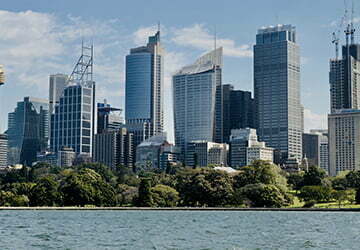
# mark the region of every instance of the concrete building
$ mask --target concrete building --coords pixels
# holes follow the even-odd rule
[[[222,86],[223,90],[223,143],[229,143],[231,132],[232,129],[251,128],[255,128],[255,120],[254,122],[255,114],[255,104],[254,100],[251,96],[251,92],[239,90],[234,90],[234,86],[227,84]]]
[[[62,74],[54,74],[49,76],[49,111],[50,115],[53,114],[56,105],[59,104],[60,98],[63,92],[67,85],[68,77],[68,75]]]
[[[35,162],[37,158],[37,153],[45,151],[48,147],[49,131],[49,109],[47,100],[30,97],[25,97],[23,101],[17,103],[17,106],[14,111],[8,114],[8,129],[7,133],[8,137],[9,155],[8,161],[9,165],[20,164],[31,166],[33,162]]]
[[[0,169],[8,166],[8,140],[7,135],[3,134],[0,134]]]
[[[247,128],[245,129],[236,129],[232,131],[230,138],[230,163],[231,167],[236,168],[242,167],[251,164],[252,161],[257,160],[265,160],[273,162],[274,158],[273,159],[274,151],[271,147],[266,147],[264,142],[259,142],[258,139],[257,134],[255,129]]]
[[[72,148],[64,147],[62,147],[57,153],[51,152],[47,152],[39,153],[37,156],[37,162],[40,162],[47,163],[53,166],[66,167],[70,167],[74,165],[75,157],[76,159],[76,154]]]
[[[131,49],[130,54],[126,56],[126,75],[125,98],[125,116],[127,127],[131,132],[135,134],[135,147],[144,140],[154,135],[161,134],[163,131],[163,106],[164,56],[164,52],[160,42],[160,30],[154,36],[150,36],[147,45]]]
[[[187,157],[187,144],[192,141],[196,141],[221,142],[223,138],[222,127],[222,52],[222,48],[219,48],[206,54],[200,58],[192,65],[186,66],[173,75],[173,89],[174,111],[175,142],[176,146],[180,147],[185,160]]]
[[[360,110],[352,110],[346,109],[344,110],[338,110],[328,115],[329,142],[329,171],[330,175],[335,176],[341,171],[354,170],[360,170]]]
[[[329,166],[328,161],[329,163],[328,140],[328,134],[327,130],[310,130],[310,133],[303,133],[303,158],[307,158],[309,166],[319,166],[327,172],[329,172]]]
[[[187,148],[188,152],[186,160],[186,165],[190,167],[206,167],[211,165],[220,166],[226,167],[228,162],[228,152],[229,148],[228,144],[203,141],[193,141],[189,142]]]
[[[141,143],[137,148],[136,153],[136,171],[140,170],[157,169],[165,170],[168,164],[177,163],[177,157],[179,150],[171,144],[167,142],[165,134],[161,135],[154,136]]]
[[[283,161],[289,157],[295,157],[301,161],[302,155],[302,121],[300,95],[300,50],[299,46],[296,42],[296,31],[294,26],[290,25],[278,25],[278,26],[259,29],[256,38],[256,44],[254,47],[254,93],[257,118],[257,132],[260,140],[265,142],[269,146],[280,151]]]
[[[133,151],[134,153],[133,144],[133,134],[128,132],[126,128],[121,128],[117,130],[110,129],[103,131],[99,134],[96,134],[95,137],[94,161],[104,164],[114,169],[117,167],[122,166],[129,167],[129,168],[133,167],[134,158]]]

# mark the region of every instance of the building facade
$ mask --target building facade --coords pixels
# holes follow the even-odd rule
[[[0,169],[8,166],[8,140],[7,135],[3,134],[0,134]]]
[[[106,130],[99,134],[96,134],[94,143],[95,145],[94,154],[94,158],[95,162],[101,163],[115,169],[120,166],[131,168],[133,167],[134,158],[133,151],[134,153],[133,144],[133,134],[128,132],[127,128],[121,128],[116,130],[112,129]]]
[[[98,103],[97,106],[97,134],[99,134],[106,130],[117,130],[123,127],[124,126],[124,122],[121,116],[121,109],[112,107],[111,105],[105,102],[103,103]]]
[[[8,129],[7,134],[8,136],[9,156],[8,160],[10,165],[19,164],[24,164],[29,166],[36,161],[38,152],[44,151],[48,148],[49,130],[49,110],[48,101],[42,99],[30,97],[25,97],[23,101],[17,103],[17,106],[14,111],[8,114]]]
[[[360,110],[352,110],[347,109],[343,110],[339,110],[333,113],[328,116],[329,142],[329,171],[330,175],[334,176],[343,171],[360,170]]]
[[[95,93],[95,83],[90,81],[88,85],[81,85],[79,84],[71,85],[65,88],[61,97],[58,105],[55,106],[55,111],[51,118],[51,131],[50,144],[52,152],[58,152],[63,147],[73,148],[76,154],[85,154],[91,156],[92,152],[94,131],[94,113],[95,107],[94,103]]]
[[[154,36],[150,36],[147,45],[131,49],[130,54],[126,56],[126,75],[125,98],[125,115],[126,123],[132,128],[128,127],[135,133],[135,128],[139,128],[136,134],[142,133],[145,126],[149,131],[149,136],[160,134],[163,132],[163,98],[164,52],[160,42],[160,30]],[[138,136],[145,139],[149,138],[146,133],[142,136]],[[135,147],[144,140],[139,141],[135,140]]]
[[[206,167],[211,165],[216,166],[226,167],[228,164],[228,152],[229,148],[228,144],[203,141],[193,141],[189,142],[187,148],[188,152],[186,160],[186,165],[189,167]]]
[[[60,98],[63,92],[67,85],[68,77],[68,75],[62,74],[54,74],[49,76],[49,111],[50,115],[53,114],[55,106],[60,103],[59,102]]]
[[[328,135],[328,130],[310,130],[310,133],[303,133],[303,157],[308,159],[308,166],[318,166],[325,170],[328,174],[329,170],[329,158]]]
[[[186,159],[187,151],[187,143],[198,140],[212,142],[221,142],[223,138],[222,127],[222,61],[222,48],[219,48],[203,56],[197,60],[194,64],[184,67],[176,73],[173,77],[174,122],[175,132],[175,142],[176,146],[180,147],[183,159]]]
[[[251,128],[255,128],[255,123],[254,119],[255,117],[255,113],[254,100],[251,95],[251,92],[239,90],[234,90],[234,86],[227,84],[222,86],[223,88],[223,142],[228,144],[230,137],[232,129]]]
[[[295,27],[291,25],[278,25],[278,26],[260,29],[257,34],[254,49],[254,88],[255,104],[257,116],[256,122],[259,138],[269,146],[280,151],[282,160],[290,157],[295,157],[300,160],[302,156],[302,125],[300,95],[300,50],[299,46],[296,42],[296,34]]]

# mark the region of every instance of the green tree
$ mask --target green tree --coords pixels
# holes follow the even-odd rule
[[[306,186],[315,186],[322,185],[323,183],[323,181],[326,176],[326,172],[322,169],[316,166],[310,166],[308,170],[308,171],[305,172],[304,177],[303,185]]]
[[[144,207],[151,207],[154,205],[151,190],[151,179],[149,178],[142,178],[140,182],[139,188],[139,192],[137,202],[137,206]]]
[[[334,199],[338,202],[339,208],[340,208],[344,201],[348,200],[348,192],[347,194],[346,190],[335,190],[332,195]]]
[[[329,187],[325,186],[303,186],[305,187],[301,188],[300,192],[298,195],[302,200],[307,201],[313,200],[317,202],[328,202],[332,199],[333,189]]]
[[[21,206],[28,206],[29,204],[29,198],[25,195],[17,195],[9,191],[0,191],[0,206],[5,206],[7,207],[12,206],[16,207]]]
[[[30,196],[30,205],[33,206],[57,206],[62,205],[62,198],[60,192],[58,191],[59,185],[59,184],[55,179],[53,176],[45,176],[47,177],[43,177],[37,181],[36,185],[31,189]]]
[[[132,205],[132,203],[135,198],[138,194],[138,188],[133,186],[131,186],[124,184],[118,184],[116,189],[117,195],[118,204],[121,206],[128,205]]]
[[[153,201],[154,206],[159,207],[172,207],[176,206],[179,200],[179,194],[175,189],[165,185],[159,184],[154,187],[151,188],[151,190]]]
[[[271,184],[255,183],[257,184],[249,184],[244,187],[240,188],[236,193],[237,199],[243,201],[241,202],[245,204],[252,207],[282,207],[291,204],[292,200],[290,196],[289,196],[276,186]]]
[[[329,178],[329,179],[331,183],[332,188],[335,190],[346,190],[348,186],[348,183],[346,177],[342,176],[335,176],[337,177],[333,177]]]
[[[303,187],[304,181],[304,173],[302,172],[298,172],[300,173],[290,173],[287,178],[287,181],[290,186],[295,190],[299,190]]]
[[[116,205],[116,196],[114,188],[109,184],[104,181],[100,174],[91,169],[83,168],[78,171],[71,174],[62,182],[60,189],[62,191],[64,204],[66,206],[83,206],[87,205],[104,206],[112,206]]]
[[[355,188],[357,189],[360,188],[360,171],[351,171],[344,177],[346,178],[348,187]]]

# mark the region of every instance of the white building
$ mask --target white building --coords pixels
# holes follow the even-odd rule
[[[6,135],[4,134],[0,134],[0,168],[4,168],[7,167],[8,163],[8,140]]]
[[[256,129],[247,128],[245,129],[236,129],[231,131],[230,142],[230,163],[232,167],[240,167],[245,166],[251,164],[252,161],[257,160],[264,160],[268,161],[273,162],[273,154],[274,148],[266,147],[265,142],[259,142],[257,136]]]
[[[187,148],[187,152],[186,165],[192,167],[196,166],[205,167],[210,165],[223,166],[227,166],[228,158],[228,152],[229,148],[228,144],[203,141],[193,141],[188,143]]]
[[[334,176],[338,174],[339,172],[349,170],[360,170],[360,110],[355,110],[345,109],[343,110],[339,110],[333,113],[328,115],[329,139],[330,175]]]

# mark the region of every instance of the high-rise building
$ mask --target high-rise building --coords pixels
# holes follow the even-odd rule
[[[304,133],[302,138],[303,142],[303,157],[308,159],[308,166],[319,166],[327,172],[329,172],[329,168],[328,164],[329,160],[328,143],[328,134],[327,130],[310,130],[310,133]]]
[[[267,147],[264,142],[259,142],[257,136],[256,129],[246,128],[244,129],[235,129],[231,131],[230,142],[230,163],[231,167],[236,168],[242,167],[251,164],[255,160],[264,160],[268,161],[273,162],[273,158],[274,152],[273,148]]]
[[[59,102],[60,98],[66,86],[67,86],[68,76],[64,74],[54,74],[49,76],[49,111],[50,115],[53,114],[55,106],[60,103]]]
[[[350,44],[342,47],[342,59],[336,58],[330,60],[330,75],[329,73],[330,81],[330,91],[331,111],[332,113],[340,109],[360,109],[360,44]]]
[[[255,128],[254,120],[255,116],[254,109],[254,100],[251,96],[251,92],[239,90],[234,90],[234,86],[227,84],[222,86],[223,88],[223,142],[228,143],[230,138],[231,131],[232,129],[251,128]]]
[[[164,72],[163,68],[164,62],[164,53],[160,41],[160,30],[154,36],[150,36],[147,45],[131,49],[130,54],[126,56],[126,75],[125,98],[125,115],[126,123],[134,134],[142,134],[146,129],[145,134],[137,136],[142,140],[135,140],[135,146],[151,136],[163,133],[163,88]]]
[[[300,160],[302,156],[302,125],[300,95],[300,51],[299,46],[296,42],[296,31],[294,26],[290,25],[279,25],[274,27],[262,28],[258,31],[254,48],[254,88],[255,102],[257,117],[257,127],[260,140],[265,142],[269,146],[280,151],[282,160],[290,157],[295,157]]]
[[[338,110],[334,112],[328,116],[329,139],[329,171],[330,175],[334,176],[342,171],[353,170],[360,170],[360,110],[355,110],[345,109],[343,110]]]
[[[133,151],[133,134],[128,132],[126,128],[121,128],[116,130],[112,129],[102,131],[102,133],[96,134],[94,143],[95,147],[94,152],[94,159],[95,161],[106,165],[114,169],[119,166],[133,167]]]
[[[124,122],[121,116],[121,109],[112,107],[111,105],[105,102],[103,103],[98,103],[97,106],[97,134],[101,133],[105,130],[117,130],[123,127],[124,126]]]
[[[228,165],[228,154],[229,148],[228,144],[222,143],[218,143],[203,141],[192,141],[188,143],[188,149],[187,147],[188,152],[186,160],[186,165],[190,167],[206,167],[210,165],[220,166],[225,167]]]
[[[186,160],[186,151],[187,143],[193,141],[221,142],[223,138],[222,127],[222,48],[219,48],[199,58],[194,64],[184,67],[173,76],[173,89],[174,111],[175,143],[180,149]]]
[[[51,132],[50,141],[51,151],[58,152],[62,147],[72,148],[76,154],[88,157],[92,156],[93,139],[95,130],[95,83],[93,80],[93,46],[89,47],[82,45],[82,53],[74,69],[67,82],[67,86],[63,91],[60,97],[59,102],[55,107],[54,113],[51,116]]]
[[[8,140],[7,135],[3,134],[0,134],[0,169],[8,166]]]
[[[48,147],[49,129],[49,109],[48,100],[30,97],[25,97],[23,101],[18,102],[14,112],[8,113],[8,129],[7,133],[8,137],[9,153],[9,164],[24,164],[30,166],[37,158],[37,152],[45,151]]]

